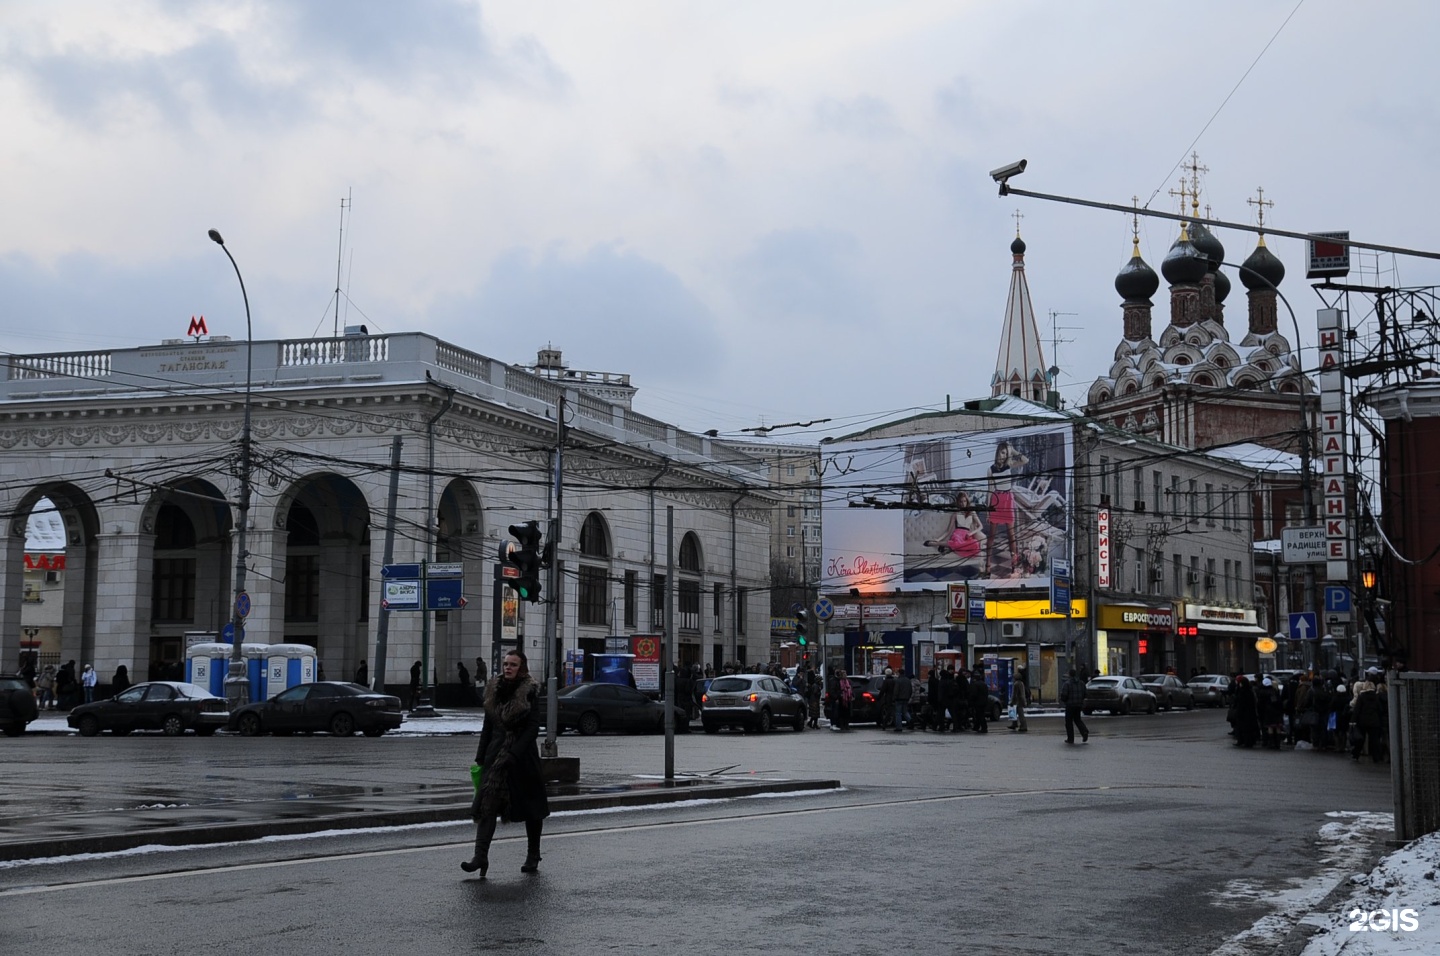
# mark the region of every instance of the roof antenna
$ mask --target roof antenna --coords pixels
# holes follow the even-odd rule
[[[342,270],[346,212],[351,206],[353,191],[353,186],[347,193],[347,197],[341,198],[340,204],[339,248],[337,252],[337,272],[336,287],[334,295],[335,303],[335,314],[333,336],[339,338],[340,330],[341,274]]]

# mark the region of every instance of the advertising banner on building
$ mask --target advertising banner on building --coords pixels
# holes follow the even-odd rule
[[[971,433],[839,443],[823,446],[826,501],[823,517],[823,588],[927,590],[937,583],[970,582],[1011,587],[1049,587],[1053,561],[1065,559],[1073,453],[1070,426],[1061,424]]]

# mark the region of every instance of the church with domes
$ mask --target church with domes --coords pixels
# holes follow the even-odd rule
[[[1136,230],[1132,255],[1113,283],[1122,300],[1123,331],[1110,368],[1090,386],[1085,412],[1112,425],[1185,448],[1209,448],[1247,440],[1286,451],[1297,446],[1297,395],[1315,393],[1288,338],[1277,327],[1278,288],[1285,274],[1284,265],[1265,246],[1264,235],[1236,272],[1247,296],[1243,332],[1227,323],[1226,306],[1233,284],[1224,271],[1226,250],[1220,241],[1199,219],[1197,189],[1190,191],[1193,220],[1183,224],[1157,273],[1142,259]],[[1157,337],[1154,333],[1153,302],[1162,274],[1170,293],[1169,321]]]

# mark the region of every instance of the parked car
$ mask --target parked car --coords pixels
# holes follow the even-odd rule
[[[768,732],[777,723],[788,723],[797,733],[804,730],[807,718],[805,700],[789,690],[779,678],[756,674],[738,674],[715,677],[701,700],[701,722],[706,733],[717,733],[723,726],[738,727],[759,732]]]
[[[1154,694],[1160,707],[1166,710],[1171,710],[1177,707],[1193,710],[1195,706],[1194,692],[1176,676],[1172,674],[1141,674],[1138,679],[1144,688]]]
[[[35,696],[24,676],[13,674],[0,674],[0,730],[7,736],[15,737],[24,733],[28,724],[38,717],[38,709]]]
[[[1226,675],[1210,674],[1202,674],[1191,678],[1186,685],[1191,691],[1196,703],[1213,707],[1228,706],[1230,697],[1230,680]]]
[[[154,681],[134,685],[111,698],[77,706],[68,713],[66,722],[83,736],[94,736],[104,729],[121,736],[137,730],[160,730],[171,737],[192,730],[202,736],[208,736],[225,726],[229,718],[228,702],[195,684],[173,681]]]
[[[574,729],[587,736],[604,731],[663,732],[664,704],[629,686],[598,682],[586,682],[565,687],[556,692],[557,732]],[[677,705],[674,709],[676,733],[689,733],[689,720],[685,710]]]
[[[1140,711],[1150,714],[1157,713],[1158,703],[1156,696],[1142,686],[1137,678],[1129,676],[1104,676],[1091,679],[1086,685],[1083,710],[1087,716],[1097,710],[1107,710],[1116,715],[1128,714]]]
[[[284,690],[267,700],[243,705],[230,714],[227,727],[247,737],[268,733],[284,735],[296,732],[327,732],[335,736],[348,737],[359,731],[370,737],[378,737],[401,726],[403,720],[400,698],[376,692],[359,684],[337,681],[303,683]]]

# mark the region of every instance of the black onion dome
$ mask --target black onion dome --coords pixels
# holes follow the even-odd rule
[[[1285,276],[1284,264],[1268,250],[1262,241],[1245,261],[1240,272],[1240,279],[1247,289],[1254,291],[1269,289],[1273,286],[1278,286]]]
[[[1159,277],[1137,252],[1115,277],[1114,288],[1126,302],[1132,302],[1150,299],[1159,287]]]
[[[1214,275],[1214,283],[1215,297],[1217,304],[1223,303],[1233,287],[1231,281],[1223,271],[1217,270]]]
[[[1199,283],[1209,269],[1209,260],[1194,245],[1183,230],[1181,237],[1172,246],[1162,263],[1161,271],[1167,281],[1174,285]]]
[[[1026,245],[1022,239],[1017,236],[1011,244],[1010,248],[1013,254],[1018,255],[1023,255],[1026,249]]]
[[[1192,243],[1206,258],[1210,264],[1210,271],[1216,271],[1224,260],[1225,250],[1223,245],[1207,227],[1197,221],[1189,224],[1188,230]]]

